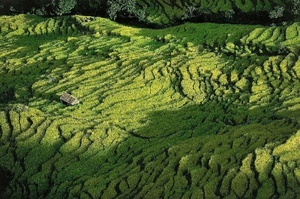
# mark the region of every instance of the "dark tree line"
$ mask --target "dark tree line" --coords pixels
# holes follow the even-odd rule
[[[191,6],[187,7],[183,16],[181,20],[187,21],[198,22],[209,22],[234,23],[257,24],[266,24],[284,22],[282,21],[300,20],[300,0],[286,0],[285,4],[279,5],[273,4],[273,9],[269,10],[257,10],[248,12],[244,12],[238,8],[234,4],[230,10],[224,11],[213,12],[211,8],[207,7],[208,8],[199,8]]]
[[[106,1],[102,0],[0,0],[0,10],[1,14],[5,14],[26,13],[35,14],[45,16],[53,16],[71,14],[79,13],[86,14],[88,13],[92,15],[100,15],[105,12]]]
[[[69,14],[78,14],[98,16],[104,16],[109,17],[114,20],[118,20],[127,18],[130,19],[142,21],[145,17],[145,8],[139,7],[135,0],[0,0],[0,14],[14,14],[23,13],[34,14],[42,16],[57,16]]]
[[[138,21],[146,22],[146,8],[139,5],[136,0],[0,0],[0,14],[11,14],[26,13],[44,16],[57,16],[69,14],[77,14],[107,17],[117,21]],[[277,4],[272,5],[273,9],[271,10],[258,10],[244,13],[234,5],[231,10],[217,12],[213,12],[211,8],[199,8],[191,6],[185,8],[185,12],[181,18],[172,22],[192,21],[197,22],[250,23],[254,23],[267,24],[300,19],[300,0],[286,0],[284,4],[276,5]]]

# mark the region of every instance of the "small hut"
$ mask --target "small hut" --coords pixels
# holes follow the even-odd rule
[[[75,97],[70,94],[66,93],[68,92],[63,92],[63,93],[60,98],[61,102],[62,102],[67,105],[73,105],[71,106],[78,104],[79,102],[79,100]]]

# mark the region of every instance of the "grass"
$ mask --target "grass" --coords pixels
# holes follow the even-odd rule
[[[69,16],[54,18],[41,18],[28,15],[19,15],[10,17],[2,16],[0,20],[1,27],[0,80],[0,171],[8,170],[13,174],[6,189],[1,192],[3,198],[186,198],[210,198],[297,197],[299,178],[298,144],[299,124],[299,52],[298,37],[299,23],[293,23],[278,27],[269,27],[257,25],[203,24],[186,23],[179,26],[156,30],[124,26],[102,18],[88,20],[82,16]],[[76,106],[65,106],[58,99],[65,90],[79,98],[81,103]],[[278,44],[285,46],[284,52],[277,48]]]

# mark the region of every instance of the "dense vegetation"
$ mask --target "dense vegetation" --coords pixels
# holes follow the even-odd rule
[[[300,19],[300,0],[251,0],[247,1],[237,0],[213,0],[209,1],[205,0],[191,0],[187,1],[175,0],[111,0],[25,0],[3,0],[0,4],[0,14],[28,13],[46,16],[53,16],[69,14],[78,14],[99,16],[106,17],[122,22],[138,22],[143,25],[162,26],[167,26],[185,21],[210,22],[250,23],[259,24],[269,24]]]
[[[300,111],[300,52],[300,22],[293,22],[278,26],[216,24],[210,23],[197,24],[189,23],[164,29],[151,30],[120,25],[104,18],[73,16],[42,18],[30,15],[0,16],[0,77],[0,186],[1,198],[193,198],[298,198],[300,178]],[[82,102],[76,106],[66,106],[59,101],[59,96],[65,91],[72,93]]]

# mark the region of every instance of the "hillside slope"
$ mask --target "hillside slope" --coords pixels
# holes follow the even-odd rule
[[[280,23],[286,21],[299,21],[300,17],[300,1],[298,0],[217,0],[189,0],[185,1],[181,0],[91,0],[87,1],[83,0],[57,0],[53,1],[29,0],[3,0],[0,3],[0,15],[12,15],[25,13],[35,14],[41,16],[57,16],[75,14],[88,15],[92,15],[100,17],[106,17],[121,22],[138,24],[143,26],[162,27],[170,26],[188,21],[224,23],[265,24]]]
[[[300,168],[300,109],[300,72],[299,41],[300,23],[272,27],[205,23],[201,24],[188,23],[167,29],[153,30],[123,26],[102,18],[75,16],[55,18],[38,18],[27,14],[12,17],[0,16],[1,37],[0,60],[0,176],[4,176],[0,186],[2,198],[235,198],[299,198]],[[63,91],[70,92],[82,102],[76,106],[66,106],[58,100]]]
[[[240,0],[190,0],[186,1],[178,0],[146,0],[148,1],[137,0],[137,8],[144,10],[146,7],[146,22],[158,25],[165,26],[187,20],[202,22],[204,21],[224,23],[225,22],[236,23],[267,24],[271,24],[272,22],[289,21],[299,18],[300,8],[300,3],[296,0],[288,0],[284,1],[280,0],[250,0],[246,1]],[[282,12],[278,11],[282,9]]]

